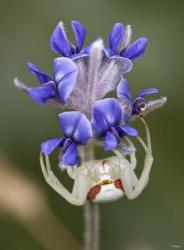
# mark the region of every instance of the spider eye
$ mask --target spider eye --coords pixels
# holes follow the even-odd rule
[[[133,109],[134,113],[140,113],[145,111],[147,107],[146,104],[145,100],[143,98],[139,98],[141,99],[138,99],[134,102],[133,107]]]

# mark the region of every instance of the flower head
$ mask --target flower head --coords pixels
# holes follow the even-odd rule
[[[124,122],[121,109],[119,104],[117,100],[113,98],[108,98],[96,102],[93,109],[91,125],[92,124],[96,138],[105,137],[104,142],[104,147],[106,151],[108,151],[119,146],[121,136],[122,137],[128,135],[133,136],[137,136],[137,131],[133,128],[128,126],[122,125]]]
[[[55,53],[60,54],[65,57],[69,57],[70,58],[75,59],[79,57],[87,56],[86,50],[81,51],[86,37],[86,32],[84,26],[79,22],[74,20],[74,21],[71,22],[71,25],[75,35],[76,41],[76,45],[74,45],[68,40],[64,27],[63,23],[61,22],[57,25],[52,34],[50,40],[50,45],[52,49]]]
[[[79,163],[79,159],[77,147],[79,145],[84,145],[88,143],[88,141],[92,136],[92,131],[91,126],[89,121],[84,114],[81,113],[77,111],[72,111],[70,112],[66,112],[59,114],[59,121],[62,133],[63,133],[63,137],[59,138],[53,138],[46,141],[41,144],[41,151],[46,155],[47,155],[51,154],[56,147],[60,148],[62,153],[60,159],[61,165],[64,166],[73,166],[78,164]]]
[[[109,42],[109,47],[105,49],[105,51],[108,57],[112,58],[117,57],[129,58],[130,60],[134,60],[139,58],[143,55],[148,43],[148,42],[147,38],[142,37],[137,39],[136,41],[131,44],[130,43],[132,31],[131,32],[131,27],[130,25],[124,26],[124,24],[120,23],[116,23],[112,28],[111,32],[110,32],[108,40]]]
[[[158,89],[154,88],[144,89],[146,90],[141,91],[137,94],[135,98],[132,98],[131,92],[127,80],[123,78],[121,78],[121,80],[117,88],[117,95],[119,99],[120,104],[124,112],[125,121],[128,121],[131,117],[132,116],[138,116],[142,115],[147,108],[147,104],[148,104],[148,106],[150,101],[145,99],[144,97],[151,94],[155,94],[159,92]],[[154,105],[153,101],[152,104],[153,105]]]
[[[40,83],[40,87],[28,87],[26,86],[16,79],[14,83],[18,88],[28,93],[35,102],[39,104],[43,104],[49,101],[56,104],[63,105],[68,108],[80,111],[84,113],[89,117],[90,117],[94,103],[101,99],[116,88],[120,80],[121,76],[128,72],[132,69],[132,63],[130,59],[121,57],[108,58],[104,52],[103,40],[99,39],[90,44],[86,49],[82,49],[86,34],[84,27],[77,21],[72,21],[72,27],[74,31],[77,43],[76,47],[69,42],[63,27],[63,23],[58,24],[51,36],[50,43],[51,47],[56,53],[60,53],[63,57],[56,58],[54,61],[54,72],[53,76],[50,76],[31,63],[28,64],[29,69],[38,79]]]

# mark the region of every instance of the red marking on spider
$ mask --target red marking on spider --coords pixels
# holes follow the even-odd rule
[[[99,185],[95,185],[97,186],[92,187],[89,191],[87,196],[88,200],[93,201],[91,200],[95,199],[96,195],[100,192],[101,188],[101,186]]]
[[[121,189],[124,193],[124,191],[121,180],[120,179],[116,179],[118,180],[115,180],[114,184],[116,188]]]

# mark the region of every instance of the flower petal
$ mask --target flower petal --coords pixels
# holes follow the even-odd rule
[[[94,129],[97,137],[102,136],[103,136],[106,131],[111,127],[119,124],[121,120],[121,110],[119,104],[117,100],[113,98],[105,98],[107,99],[100,100],[96,102],[93,108],[92,121],[91,121],[93,129]]]
[[[121,109],[122,113],[122,123],[126,123],[129,119],[132,113],[132,104],[131,93],[129,87],[128,81],[122,77],[117,87],[117,96],[118,96]]]
[[[92,137],[92,129],[89,121],[84,114],[78,111],[72,111],[70,112],[66,112],[59,114],[59,120],[61,128],[62,131],[65,136],[65,137],[69,137],[73,139],[76,142],[80,144],[86,144],[88,140]]]
[[[118,49],[121,42],[123,38],[124,32],[124,25],[121,23],[116,23],[113,27],[109,35],[109,45],[110,49],[111,49],[116,52]]]
[[[132,102],[130,102],[130,99],[125,96],[124,98],[120,99],[119,98],[119,102],[122,114],[122,118],[121,122],[124,124],[131,118],[133,106]]]
[[[115,59],[121,62],[123,65],[121,73],[122,75],[131,71],[132,69],[132,61],[128,58],[123,57],[119,55],[115,55],[114,57],[114,55],[109,58],[114,59]]]
[[[29,71],[35,75],[38,79],[40,83],[45,83],[51,81],[52,81],[51,77],[39,69],[38,67],[31,63],[28,63],[28,67]]]
[[[140,58],[143,54],[146,48],[148,43],[148,39],[144,38],[140,38],[138,39],[133,43],[124,51],[122,56],[125,57],[130,58],[128,59],[134,60]]]
[[[54,70],[55,80],[57,84],[57,88],[58,94],[62,103],[65,104],[67,100],[68,97],[72,91],[76,83],[78,72],[77,66],[76,65],[71,59],[67,58],[63,58],[59,57],[54,60]]]
[[[56,96],[56,90],[54,85],[55,84],[51,82],[49,83],[45,83],[38,87],[27,88],[26,91],[37,104],[44,104],[47,100],[52,99]]]
[[[54,149],[60,145],[61,144],[62,144],[65,139],[63,138],[54,138],[50,139],[46,141],[41,144],[41,149],[42,153],[45,153],[43,154],[48,155],[52,153]]]
[[[137,136],[138,134],[137,130],[135,128],[128,126],[119,126],[117,129],[120,136],[120,137],[128,135],[131,136]]]
[[[79,162],[79,157],[77,147],[75,143],[71,143],[66,150],[61,158],[62,164],[66,165],[67,166],[73,166],[78,164]]]
[[[144,90],[139,92],[136,96],[136,98],[143,97],[146,95],[155,94],[155,93],[159,93],[159,90],[155,88],[148,88],[150,89],[146,89]]]
[[[122,98],[126,97],[131,100],[131,92],[129,86],[128,81],[122,77],[117,87],[117,94],[118,98]]]
[[[81,53],[76,54],[73,54],[71,58],[74,62],[75,60],[81,58],[90,56],[88,55],[90,54],[80,52]]]
[[[66,57],[70,57],[72,55],[72,51],[71,46],[68,40],[65,32],[64,27],[62,22],[59,22],[59,23],[54,30],[51,36],[50,41],[50,45],[52,49],[55,53],[59,53]]]
[[[77,43],[76,51],[77,53],[81,51],[79,50],[81,50],[85,40],[86,36],[86,31],[83,25],[79,22],[74,20],[73,22],[72,20],[71,26],[72,24],[73,31],[74,31]]]
[[[107,57],[109,58],[115,55],[115,53],[109,48],[104,48],[104,52]]]
[[[110,151],[118,146],[119,142],[118,138],[110,132],[108,131],[106,134],[104,142],[104,147],[105,151]]]

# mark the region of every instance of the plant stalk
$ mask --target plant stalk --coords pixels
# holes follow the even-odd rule
[[[99,240],[100,242],[99,235],[99,219],[100,215],[99,213],[99,209],[98,205],[87,200],[84,206],[84,250],[99,250]],[[86,147],[84,147],[81,153],[81,157],[83,162],[85,161],[89,161],[94,159],[94,149],[93,144],[90,144]]]

